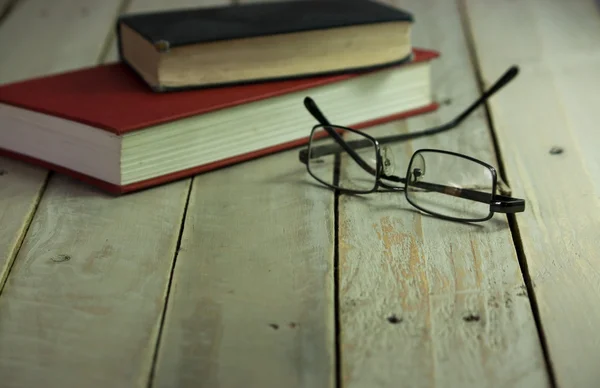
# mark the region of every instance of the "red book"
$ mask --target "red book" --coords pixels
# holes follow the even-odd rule
[[[331,122],[361,129],[377,124],[435,110],[438,105],[433,99],[430,84],[430,62],[440,55],[434,51],[415,49],[413,60],[401,65],[360,73],[316,77],[166,93],[154,93],[123,63],[96,66],[0,86],[0,154],[30,162],[61,173],[65,173],[115,194],[127,193],[306,144],[311,129],[316,123],[303,106],[304,96],[310,96],[320,105]]]

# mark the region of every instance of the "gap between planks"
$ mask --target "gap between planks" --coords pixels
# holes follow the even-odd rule
[[[0,25],[4,19],[5,18],[6,18],[15,6],[19,0],[0,0]]]
[[[328,223],[334,223],[332,193],[304,186],[305,170],[299,168],[294,150],[228,168],[218,173],[208,173],[194,180],[181,249],[175,268],[158,354],[158,360],[153,382],[156,386],[191,385],[199,378],[212,386],[230,386],[237,381],[260,386],[335,386],[335,322],[333,282],[333,240],[336,231]],[[244,195],[232,197],[228,192],[235,191],[232,181],[245,186]],[[194,361],[200,367],[180,369]],[[251,227],[245,227],[247,217],[254,220]],[[245,279],[236,272],[243,272],[254,280]],[[273,319],[271,329],[267,325],[266,319]],[[201,259],[192,252],[203,252]],[[197,312],[190,317],[189,308]],[[293,323],[281,325],[283,319]],[[195,280],[194,273],[202,278]],[[275,282],[274,276],[282,279]]]
[[[505,162],[517,190],[527,192],[529,210],[517,218],[521,241],[538,304],[541,323],[558,385],[577,386],[597,386],[598,376],[597,361],[600,347],[596,329],[600,320],[597,298],[599,292],[600,274],[598,260],[598,226],[600,218],[600,166],[597,162],[598,94],[591,91],[597,90],[600,80],[597,76],[600,23],[598,3],[590,0],[573,2],[525,0],[518,3],[479,0],[465,2],[482,76],[486,79],[500,67],[512,62],[519,63],[523,76],[513,87],[516,98],[499,97],[490,103],[492,115],[497,123],[498,138],[507,157]],[[549,151],[557,144],[566,151],[558,154]]]
[[[342,329],[340,304],[341,300],[340,283],[340,251],[339,247],[340,233],[339,223],[340,219],[339,206],[341,192],[335,189],[334,196],[334,254],[333,258],[334,272],[334,305],[335,353],[335,376],[336,388],[343,388],[342,359],[342,342],[341,333]],[[334,172],[334,183],[339,177],[339,168],[340,160],[336,157]]]
[[[479,228],[473,230],[411,212],[410,207],[398,194],[376,194],[364,199],[340,196],[340,255],[342,327],[342,381],[346,387],[383,385],[401,382],[408,386],[534,386],[547,387],[547,373],[529,300],[523,292],[524,283],[506,217],[500,214]],[[441,59],[433,65],[434,92],[437,98],[452,97],[454,108],[442,108],[435,114],[369,129],[369,133],[381,135],[416,130],[446,122],[479,95],[455,3],[441,0],[425,5],[420,1],[388,1],[413,12],[417,18],[414,33],[415,45],[441,50]],[[396,160],[401,162],[417,148],[442,148],[466,153],[494,164],[493,144],[483,112],[477,111],[456,130],[393,147]]]
[[[116,30],[114,27],[111,32],[107,36],[103,46],[99,53],[97,63],[104,63],[118,59],[112,57],[112,54],[116,53],[116,48],[115,50],[117,36],[116,35]],[[131,5],[135,0],[122,0],[121,6],[118,8],[117,18],[122,14],[126,12],[130,9]]]
[[[517,220],[514,214],[508,214],[507,216],[511,233],[522,275],[524,280],[531,306],[533,316],[539,337],[544,359],[548,373],[549,383],[551,387],[556,387],[557,383],[553,365],[549,353],[547,340],[542,323],[537,299],[530,273],[525,252],[523,248],[522,237],[519,231]],[[468,17],[467,12],[466,5],[464,0],[456,0],[468,52],[475,71],[474,71],[478,87],[481,94],[485,89],[481,65],[477,56],[473,34],[473,28]],[[485,102],[485,110],[486,120],[490,129],[490,134],[497,157],[497,161],[500,167],[499,173],[506,184],[510,187],[510,180],[506,173],[506,169],[494,123],[490,110],[489,102]]]
[[[153,383],[156,371],[156,367],[157,363],[163,329],[172,285],[178,256],[181,248],[182,239],[184,231],[186,218],[193,186],[194,177],[190,178],[190,182],[182,216],[180,223],[180,228],[170,271],[165,294],[163,308],[161,315],[158,332],[156,339],[155,347],[148,379],[148,387],[151,387]]]

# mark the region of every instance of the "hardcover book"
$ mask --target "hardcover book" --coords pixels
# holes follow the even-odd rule
[[[158,91],[215,86],[349,72],[387,66],[409,60],[412,49],[410,35],[413,17],[405,11],[369,0],[296,0],[281,2],[250,3],[206,8],[194,8],[122,15],[117,22],[117,31],[120,59],[132,67],[153,90]]]
[[[325,107],[331,120],[337,124],[365,128],[382,122],[431,111],[438,107],[432,96],[430,70],[431,60],[438,56],[438,52],[415,49],[413,62],[387,68],[364,72],[207,89],[189,90],[173,93],[154,93],[123,63],[96,66],[0,86],[0,154],[38,164],[52,170],[67,174],[116,194],[131,192],[305,144],[316,122],[303,106],[304,97],[310,96]]]

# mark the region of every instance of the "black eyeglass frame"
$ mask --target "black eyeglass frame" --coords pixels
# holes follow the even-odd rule
[[[486,193],[473,190],[462,189],[458,189],[461,194],[457,196],[483,203],[489,204],[489,211],[487,216],[478,218],[473,218],[453,217],[438,213],[424,208],[411,200],[408,190],[404,189],[406,199],[412,205],[420,210],[444,219],[456,221],[469,222],[482,222],[491,219],[495,213],[499,213],[510,214],[525,211],[525,202],[523,199],[506,196],[496,193],[498,186],[498,177],[496,169],[492,165],[467,155],[455,152],[444,150],[425,148],[414,152],[409,162],[405,179],[408,183],[411,168],[414,158],[421,153],[426,152],[444,154],[464,159],[478,164],[488,169],[492,177],[492,187],[490,193]],[[449,186],[444,186],[451,190],[455,189]],[[449,193],[444,190],[445,194],[454,195]],[[406,187],[412,184],[405,183]],[[490,197],[489,201],[483,198]]]
[[[409,162],[406,177],[402,178],[383,174],[383,165],[380,144],[403,141],[434,134],[449,130],[456,127],[480,105],[517,75],[519,69],[515,66],[511,66],[483,95],[455,118],[449,122],[440,126],[417,132],[406,134],[388,136],[378,139],[362,131],[347,127],[330,124],[317,105],[310,97],[306,97],[304,101],[305,107],[319,123],[312,128],[308,148],[299,151],[299,160],[306,165],[310,175],[319,182],[343,193],[358,194],[368,194],[384,188],[390,191],[404,191],[408,202],[419,210],[443,219],[464,222],[479,222],[489,220],[496,213],[516,213],[525,211],[525,203],[523,199],[496,194],[498,179],[496,168],[482,161],[466,155],[450,151],[434,149],[421,149],[414,152]],[[491,196],[489,214],[483,218],[471,219],[447,216],[423,208],[413,203],[408,196],[406,188],[412,163],[415,156],[424,151],[441,153],[463,158],[481,165],[489,169],[493,179],[493,186],[490,194],[461,189],[464,198],[475,200],[480,195]],[[376,150],[376,162],[374,187],[370,190],[354,190],[334,186],[320,179],[310,171],[309,162],[310,151],[315,149],[312,145],[315,131],[322,127],[362,168],[373,174],[372,169],[354,150],[374,143]],[[332,127],[355,133],[366,138],[368,140],[353,140],[346,142]],[[334,144],[316,147],[326,154],[336,153],[339,147]],[[406,187],[399,187],[386,184],[382,179],[403,183]]]
[[[350,189],[334,185],[319,178],[311,169],[307,159],[307,171],[317,181],[344,194],[367,194],[381,191],[382,187],[386,191],[399,192],[403,191],[408,202],[417,209],[440,218],[453,221],[470,222],[482,222],[491,219],[495,213],[511,213],[524,212],[526,202],[522,199],[496,194],[498,186],[498,177],[496,169],[492,165],[467,155],[445,150],[426,148],[416,150],[410,158],[405,176],[401,177],[384,174],[380,142],[375,137],[352,128],[335,125],[318,124],[312,128],[308,150],[310,151],[313,139],[321,140],[323,138],[314,136],[316,131],[334,128],[354,133],[365,138],[375,147],[376,157],[375,171],[370,171],[374,176],[374,183],[372,188],[367,190]],[[415,157],[424,152],[439,153],[461,158],[478,164],[489,170],[492,177],[492,185],[491,192],[487,193],[466,189],[460,189],[444,185],[427,183],[427,188],[450,195],[454,192],[456,196],[490,205],[490,210],[486,217],[472,218],[452,217],[426,209],[411,200],[407,189],[412,166]],[[384,180],[403,184],[403,187],[386,184]],[[347,145],[348,143],[340,137],[341,141]]]

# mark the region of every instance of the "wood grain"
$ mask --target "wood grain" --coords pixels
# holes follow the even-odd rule
[[[312,387],[332,387],[334,375],[333,246],[333,197],[331,192],[313,185],[297,158],[297,151],[289,151],[197,177],[194,182],[181,245],[175,268],[158,358],[155,385],[159,387]]]
[[[118,10],[121,0],[111,0],[100,2],[92,0],[64,0],[49,2],[45,0],[31,0],[18,2],[0,25],[0,51],[9,55],[0,55],[0,83],[6,83],[94,64],[105,41],[111,22]],[[0,157],[0,234],[0,293],[9,269],[36,207],[48,174],[47,170],[6,158]],[[75,33],[85,27],[86,34]]]
[[[0,56],[0,83],[11,82],[91,65],[98,61],[98,57],[105,43],[109,31],[113,28],[112,24],[121,4],[121,0],[111,0],[100,2],[89,0],[59,0],[51,2],[39,0],[20,1],[1,25],[0,46],[11,54]],[[14,44],[17,39],[20,44]],[[86,34],[79,34],[82,30]]]
[[[558,385],[565,387],[596,387],[600,377],[597,361],[600,357],[600,340],[597,332],[600,321],[600,265],[598,253],[600,246],[600,160],[598,156],[599,133],[597,129],[600,80],[598,69],[600,65],[600,9],[594,1],[567,2],[527,0],[516,2],[466,1],[465,11],[482,77],[487,85],[500,68],[514,63],[520,66],[521,74],[508,93],[497,98],[490,104],[499,144],[511,186],[526,197],[530,210],[516,218],[524,252],[532,280],[551,360]],[[552,147],[560,147],[563,153],[550,153]]]
[[[86,187],[72,184],[58,175],[44,197],[10,275],[0,302],[0,374],[6,387],[47,385],[54,386],[119,387],[144,386],[149,376],[170,268],[186,196],[187,182],[143,192],[116,200]],[[176,199],[173,194],[178,187],[180,196]]]
[[[118,198],[112,197],[62,175],[54,175],[50,181],[0,298],[0,373],[3,377],[3,386],[49,385],[54,386],[145,386],[149,379],[175,250],[190,184],[190,179]],[[104,36],[98,35],[98,40],[105,41],[113,27],[118,3],[111,12],[91,12],[89,24],[105,25]],[[20,23],[25,25],[35,14],[23,13]],[[69,46],[69,36],[65,36],[63,45]],[[143,5],[143,1],[134,1],[131,6]],[[64,7],[75,7],[71,2],[65,2]],[[54,8],[50,12],[60,12]]]
[[[342,365],[343,387],[381,387],[394,386],[427,387],[543,387],[548,385],[548,376],[539,339],[506,217],[498,214],[493,220],[476,226],[445,221],[418,213],[406,200],[403,193],[382,193],[365,196],[341,196],[339,200],[339,252]],[[414,45],[440,50],[442,55],[433,68],[433,82],[436,98],[444,103],[438,113],[368,129],[368,133],[377,136],[419,130],[446,122],[477,98],[478,93],[457,9],[453,3],[443,0],[425,3],[416,1],[395,2],[415,14]],[[496,165],[490,133],[481,108],[458,128],[448,133],[390,147],[396,167],[394,173],[404,176],[411,153],[418,148],[438,148],[464,153]],[[510,90],[505,90],[507,97],[513,97]]]

